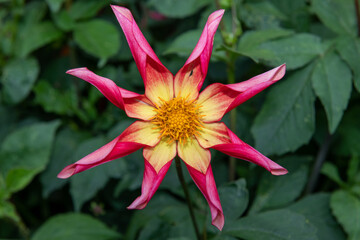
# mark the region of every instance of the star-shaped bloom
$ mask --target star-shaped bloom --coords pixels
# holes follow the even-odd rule
[[[59,173],[58,178],[66,178],[96,166],[125,156],[142,148],[145,165],[141,194],[128,208],[133,209],[141,209],[145,207],[158,188],[176,155],[184,161],[192,178],[206,199],[210,207],[212,219],[212,224],[221,230],[224,224],[224,216],[210,163],[211,157],[210,148],[218,150],[231,156],[252,162],[268,170],[274,175],[286,174],[287,170],[263,155],[240,139],[220,121],[225,114],[247,100],[282,78],[285,73],[285,64],[243,82],[225,85],[218,83],[212,84],[199,93],[207,73],[210,57],[212,52],[214,35],[225,10],[217,10],[209,16],[199,40],[189,58],[175,76],[162,64],[141,32],[129,10],[119,6],[111,6],[124,32],[133,56],[144,82],[145,88],[145,94],[138,94],[119,87],[111,80],[97,75],[85,68],[70,69],[67,73],[82,79],[92,84],[113,104],[126,112],[129,117],[138,119],[116,138],[104,146],[65,168]]]

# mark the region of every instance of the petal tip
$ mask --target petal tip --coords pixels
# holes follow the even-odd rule
[[[119,17],[123,17],[123,16],[127,18],[128,20],[132,21],[133,18],[131,13],[130,10],[124,7],[119,6],[115,5],[110,5],[115,15],[117,15]],[[118,15],[119,14],[121,15]]]
[[[284,175],[288,173],[288,171],[284,168],[279,168],[277,169],[271,169],[271,171],[270,171],[272,175]]]
[[[277,81],[283,78],[285,74],[286,70],[286,63],[283,64],[278,67],[278,68],[277,72],[274,77],[273,81]]]
[[[147,204],[147,202],[140,202],[136,201],[139,199],[136,199],[132,204],[127,207],[127,209],[131,210],[135,210],[136,209],[140,210],[145,208]]]
[[[67,74],[71,75],[76,76],[76,72],[83,71],[87,71],[89,70],[85,67],[81,67],[83,68],[79,68],[71,69],[67,71],[66,70],[66,74]]]
[[[212,220],[212,225],[214,225],[217,229],[218,227],[219,231],[222,231],[224,224],[224,216],[222,212],[219,212],[217,216]]]
[[[61,179],[65,179],[70,177],[75,174],[76,166],[76,164],[72,164],[68,166],[63,169],[57,176],[57,177]]]

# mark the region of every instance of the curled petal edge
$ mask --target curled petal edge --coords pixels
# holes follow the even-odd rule
[[[221,231],[224,225],[224,216],[220,201],[219,195],[217,189],[213,175],[212,169],[210,164],[209,166],[205,174],[204,174],[190,166],[186,164],[188,170],[193,180],[200,190],[204,196],[208,203],[210,208],[212,219],[212,224],[216,227]]]
[[[119,137],[114,139],[114,140],[97,150],[81,159],[75,163],[70,165],[66,167],[58,174],[57,178],[65,179],[70,177],[76,174],[97,166],[116,159],[127,155],[140,149],[146,145],[132,142],[118,142]]]
[[[283,175],[289,172],[284,168],[278,164],[274,162],[265,156],[249,145],[242,141],[229,129],[228,130],[229,136],[233,143],[221,144],[212,146],[211,148],[215,149],[233,157],[242,159],[256,164],[264,168],[274,175]]]
[[[205,116],[203,120],[205,122],[214,122],[218,121],[228,112],[262,91],[271,85],[278,81],[284,76],[286,69],[286,65],[284,64],[280,66],[261,74],[254,77],[246,81],[238,83],[225,85],[219,83],[215,83],[209,86],[202,91],[199,96],[198,103],[202,105],[202,112]]]
[[[141,209],[145,208],[148,203],[157,190],[166,174],[172,162],[172,160],[171,160],[162,167],[158,173],[155,170],[151,164],[145,159],[145,166],[142,185],[141,194],[139,197],[134,200],[132,204],[127,207],[129,209]]]

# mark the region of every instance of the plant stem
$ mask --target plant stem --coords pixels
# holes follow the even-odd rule
[[[358,35],[360,38],[360,13],[359,4],[359,0],[354,0],[356,15],[357,19]]]
[[[320,172],[322,166],[325,160],[330,146],[332,135],[330,134],[328,134],[325,139],[322,145],[321,146],[316,158],[316,160],[312,170],[310,178],[305,191],[305,195],[307,195],[313,192],[316,186]]]
[[[228,55],[232,55],[230,52],[229,54],[227,54],[231,59],[229,62],[228,60],[227,67],[228,83],[231,84],[231,83],[235,83],[235,76],[234,61],[231,60],[235,57]],[[236,164],[236,160],[234,157],[230,157],[229,160],[229,181],[234,181],[236,176],[235,175]],[[237,121],[236,111],[234,108],[230,113],[230,127],[231,131],[236,132],[235,130],[236,128],[236,119]]]
[[[192,205],[190,196],[185,180],[183,175],[182,170],[180,159],[177,155],[175,158],[175,159],[177,174],[182,186],[185,196],[189,211],[194,228],[196,235],[198,240],[201,240],[201,238],[196,221],[194,211]]]

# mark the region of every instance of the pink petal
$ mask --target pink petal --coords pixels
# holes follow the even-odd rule
[[[162,64],[141,32],[129,10],[123,7],[111,5],[114,12],[120,25],[123,30],[133,56],[145,84],[145,94],[154,104],[161,105],[161,100],[157,97],[160,97],[165,100],[169,100],[173,98],[173,76]]]
[[[212,224],[220,230],[222,230],[224,223],[224,217],[218,193],[212,171],[211,165],[207,168],[206,175],[193,168],[189,165],[187,165],[188,170],[193,180],[196,184],[204,196],[208,203],[210,208],[212,219]]]
[[[205,173],[210,165],[211,155],[209,150],[202,147],[199,143],[195,138],[191,137],[192,138],[188,138],[186,142],[182,141],[177,144],[177,151],[179,156],[186,164],[199,171],[200,172]]]
[[[145,207],[152,197],[157,190],[162,181],[166,174],[170,166],[172,161],[167,162],[160,170],[158,173],[155,170],[151,164],[145,159],[145,167],[142,186],[141,194],[142,195],[135,199],[135,200],[129,207],[128,205],[128,209],[142,209]]]
[[[224,10],[218,10],[211,14],[208,19],[201,36],[197,44],[192,53],[184,65],[175,76],[175,96],[187,97],[191,100],[196,99],[199,91],[201,87],[206,76],[211,55],[213,46],[213,42],[214,36],[220,21],[224,13]]]
[[[210,148],[215,145],[228,143],[232,143],[228,133],[228,129],[224,123],[220,122],[216,123],[203,123],[203,126],[199,132],[199,134],[195,136],[199,143],[201,147],[206,148]]]
[[[86,68],[78,68],[67,71],[68,74],[75,76],[88,82],[93,85],[111,102],[116,106],[125,111],[129,117],[136,118],[144,120],[150,120],[155,114],[154,107],[151,102],[145,96],[123,89],[119,87],[111,80],[97,75],[91,71]]]
[[[228,112],[239,105],[265,89],[279,80],[283,77],[285,73],[286,65],[284,64],[280,66],[243,82],[232,84],[225,85],[218,83],[213,84],[209,86],[203,91],[199,94],[198,104],[202,105],[201,110],[200,108],[202,114],[205,115],[202,120],[205,122],[214,122],[218,121]]]
[[[67,178],[73,175],[91,168],[115,159],[123,157],[137,150],[146,146],[155,146],[159,141],[160,133],[154,132],[152,123],[147,122],[137,121],[131,125],[119,136],[110,142],[99,149],[81,159],[75,163],[68,166],[63,169],[58,175],[59,178]]]
[[[71,176],[81,172],[99,165],[113,160],[119,158],[123,157],[145,146],[146,145],[133,142],[119,142],[120,135],[109,143],[78,161],[77,162],[66,167],[59,173],[57,177],[63,179],[71,177]]]
[[[145,147],[143,151],[143,155],[146,160],[151,164],[157,173],[158,173],[166,163],[173,159],[176,155],[176,141],[174,141],[170,143],[168,143],[168,139],[166,139],[166,141],[163,137],[158,144],[156,146],[152,147]]]
[[[93,85],[111,102],[116,106],[124,110],[124,104],[122,95],[121,91],[124,90],[119,87],[111,80],[97,75],[91,71],[86,68],[75,68],[77,69],[72,69],[67,71],[66,73],[75,76],[88,82]],[[134,97],[135,96],[139,94],[134,93]]]
[[[233,143],[221,144],[212,146],[211,148],[215,149],[236,158],[239,158],[256,164],[268,170],[274,175],[285,175],[288,171],[262,154],[252,147],[239,139],[229,128],[228,130],[229,135]]]

